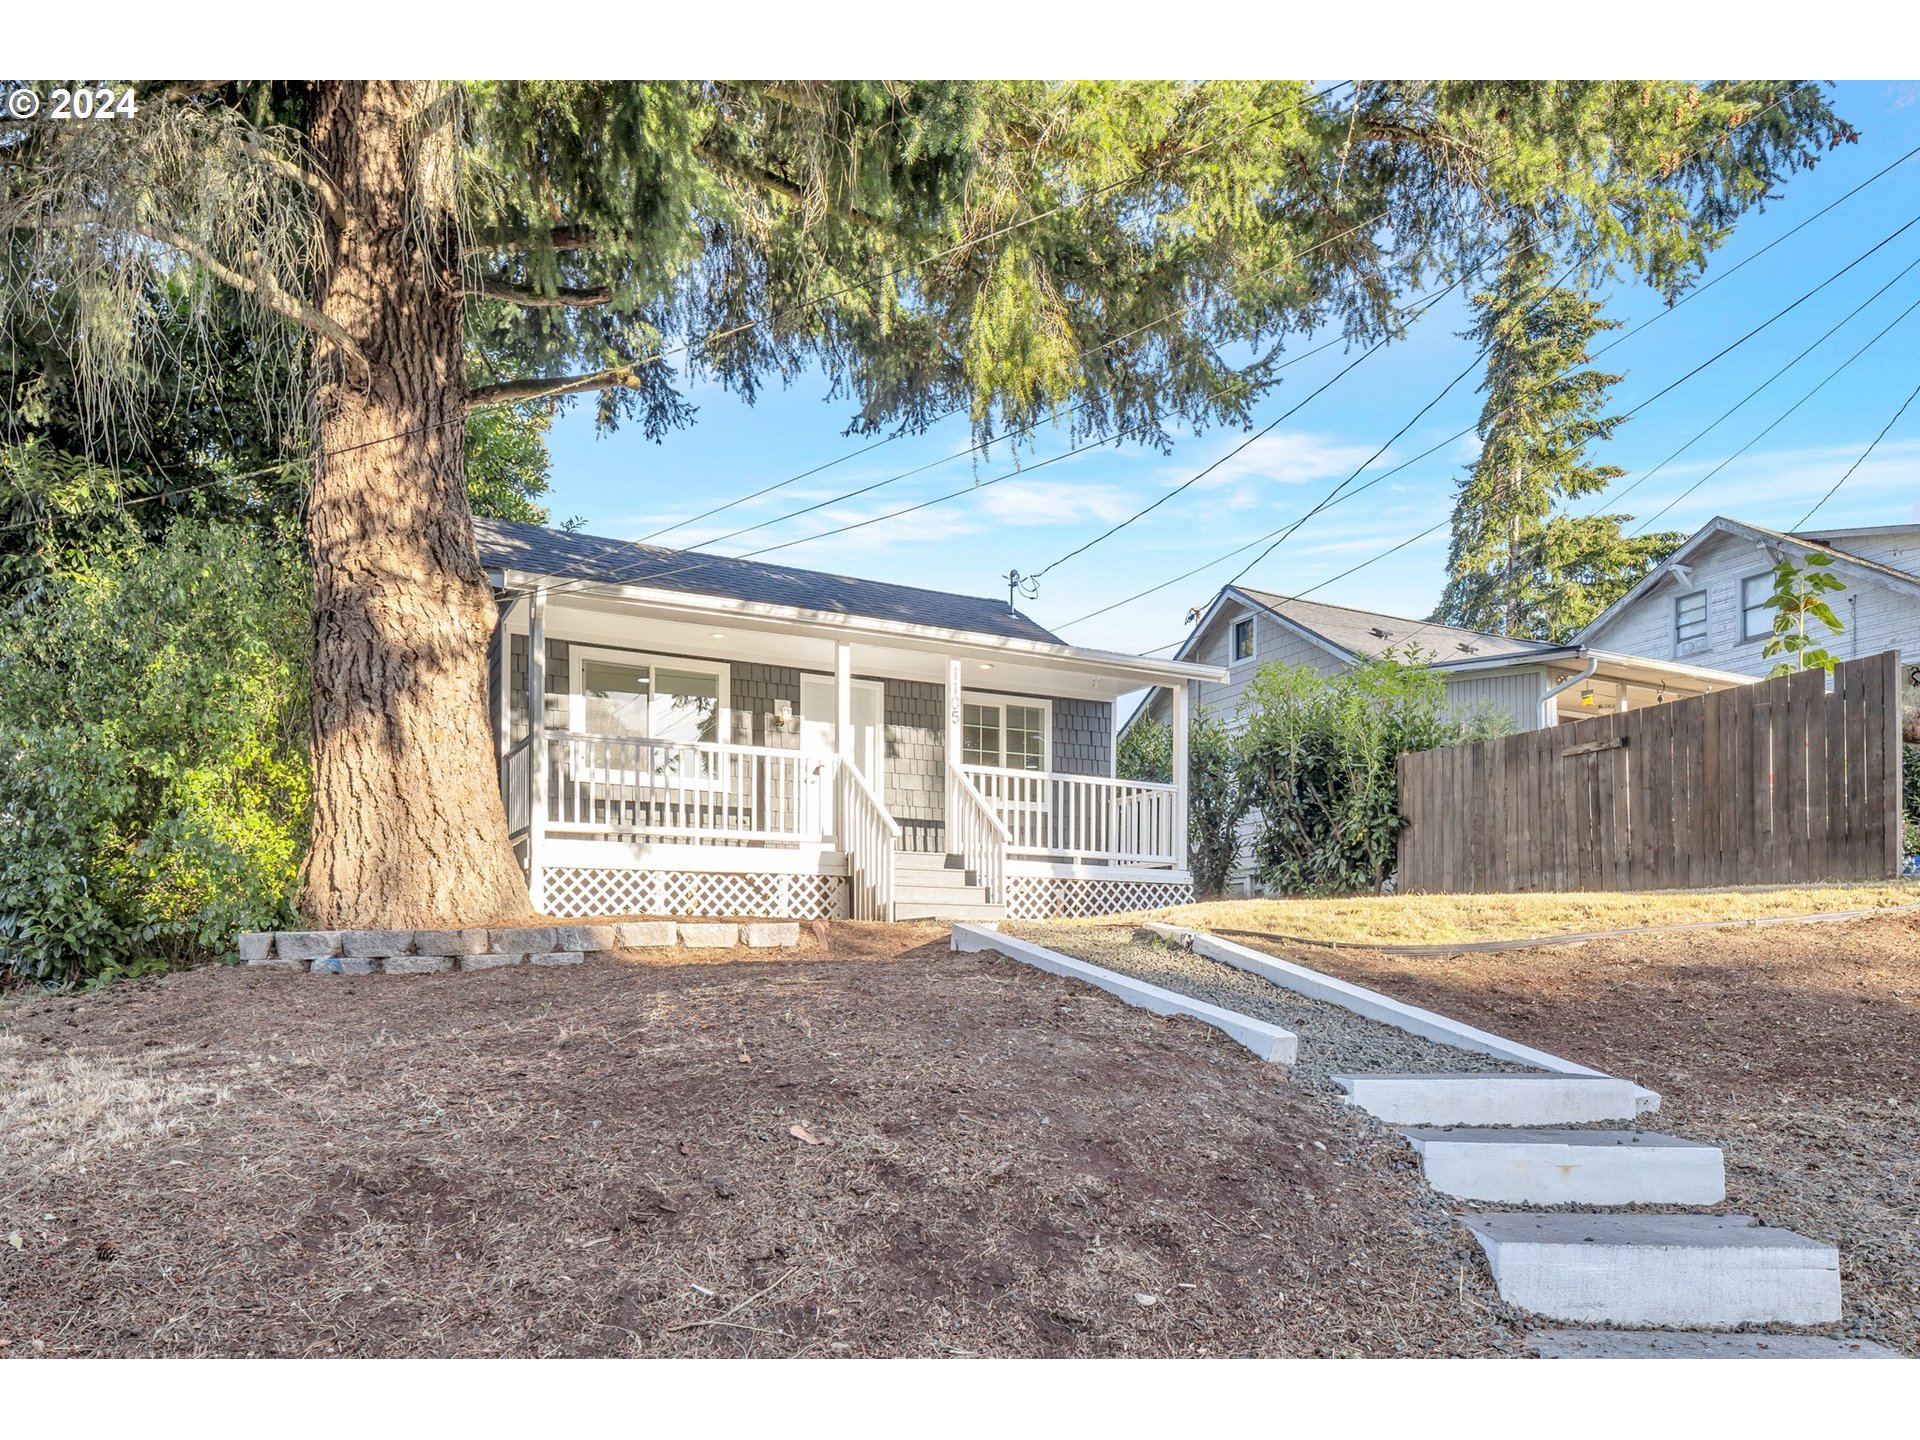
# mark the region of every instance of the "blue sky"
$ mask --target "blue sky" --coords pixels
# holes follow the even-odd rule
[[[1002,448],[978,464],[963,422],[877,448],[656,541],[738,554],[799,539],[766,560],[974,594],[1004,594],[1007,569],[1035,572],[1220,458],[1247,435],[1218,429],[1180,439],[1167,455],[1132,446],[1098,448],[1020,477]],[[1021,608],[1072,642],[1137,652],[1179,640],[1185,617],[1253,556],[1251,551],[1084,623],[1069,622],[1286,526],[1352,473],[1472,359],[1464,304],[1450,297],[1297,415],[1140,522],[1051,572]],[[1647,518],[1751,440],[1920,295],[1919,224],[1769,328],[1636,415],[1594,457],[1627,469],[1615,492],[1646,476],[1617,508]],[[699,422],[655,445],[634,429],[596,436],[587,405],[563,415],[552,430],[554,517],[583,516],[588,532],[635,539],[859,449],[865,442],[842,437],[848,411],[813,377],[746,406],[713,385],[692,387]],[[1685,305],[1624,339],[1600,362],[1625,376],[1615,391],[1616,410],[1632,409],[1920,213],[1919,156]],[[1852,465],[1920,379],[1920,309],[1858,361],[1656,523],[1687,531],[1717,513],[1785,529]],[[1461,440],[1311,519],[1246,575],[1244,583],[1293,594],[1318,585],[1443,521],[1473,441]],[[1710,281],[1920,143],[1920,81],[1843,83],[1834,101],[1863,137],[1788,183],[1781,198],[1744,220],[1708,268]],[[1920,404],[1914,406],[1817,517],[1816,527],[1920,522]],[[1316,598],[1410,616],[1426,615],[1443,588],[1445,528],[1314,592]],[[1473,424],[1480,407],[1476,373],[1454,389],[1359,476],[1362,483]],[[1256,428],[1295,404],[1353,358],[1339,346],[1296,365],[1256,409]],[[1752,400],[1655,473],[1646,474],[1884,285],[1886,292]],[[934,468],[808,515],[722,541],[717,537],[942,459]],[[1659,297],[1637,284],[1608,295],[1608,314],[1633,326],[1661,312]],[[805,538],[966,487],[961,497],[842,535]],[[1028,468],[1071,447],[1065,433],[1041,430],[1021,461]]]

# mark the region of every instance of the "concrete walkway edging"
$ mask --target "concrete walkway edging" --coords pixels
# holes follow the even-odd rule
[[[1564,1075],[1601,1076],[1602,1072],[1474,1027],[1429,1010],[1401,1002],[1378,992],[1214,936],[1208,932],[1152,921],[1143,927],[1162,938],[1182,944],[1206,957],[1256,975],[1284,988],[1429,1040],[1510,1062]]]
[[[956,923],[951,927],[950,950],[957,952],[993,951],[1014,960],[1063,977],[1079,980],[1113,995],[1128,1004],[1156,1013],[1187,1016],[1215,1028],[1269,1063],[1292,1065],[1298,1045],[1294,1034],[1268,1022],[1200,1001],[979,925]]]

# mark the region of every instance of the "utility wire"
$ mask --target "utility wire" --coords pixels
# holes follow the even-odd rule
[[[1623,422],[1669,394],[1760,334],[1908,230],[1920,223],[1920,213],[1910,219],[1833,273],[1711,356],[1636,404],[1618,419]],[[1355,477],[1351,476],[1304,516],[1254,541],[1218,556],[1171,579],[1133,594],[1055,627],[1061,629],[1069,628],[1146,597],[1269,541],[1273,542],[1252,564],[1258,563],[1307,519],[1345,498],[1351,498],[1387,476],[1382,475],[1342,497],[1339,492]],[[1474,432],[1480,426],[1476,424],[1460,431],[1424,453],[1429,454]],[[1641,329],[1673,311],[1665,308],[1635,329]],[[1253,567],[1249,564],[1241,569],[1231,583],[1235,583]],[[1610,497],[1606,503],[1614,503],[1635,487],[1629,486],[1620,496]],[[1457,377],[1447,388],[1459,382]],[[1415,539],[1425,537],[1430,530]]]
[[[1800,530],[1810,521],[1814,514],[1826,504],[1865,462],[1917,397],[1920,397],[1920,385],[1916,385],[1887,423],[1849,469],[1795,525],[1795,530]]]

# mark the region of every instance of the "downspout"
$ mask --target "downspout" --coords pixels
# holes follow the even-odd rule
[[[1589,659],[1583,669],[1560,683],[1548,689],[1539,702],[1538,729],[1549,728],[1557,723],[1553,703],[1557,696],[1570,688],[1591,678],[1597,670],[1599,661],[1596,656]]]

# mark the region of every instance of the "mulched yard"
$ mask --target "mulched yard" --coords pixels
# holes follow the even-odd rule
[[[1258,947],[1657,1089],[1663,1106],[1642,1123],[1652,1128],[1721,1144],[1728,1160],[1729,1210],[1758,1216],[1840,1246],[1847,1331],[1920,1356],[1920,918],[1905,915],[1852,922],[1687,933],[1501,953],[1418,958],[1301,947]]]
[[[1517,1351],[1521,1329],[1400,1145],[1198,1023],[1152,1017],[1084,987],[990,956],[948,954],[942,928],[841,926],[795,957],[675,952],[461,975],[322,979],[219,968],[120,984],[95,996],[18,996],[0,1008],[0,1355],[896,1355],[1481,1354]]]

